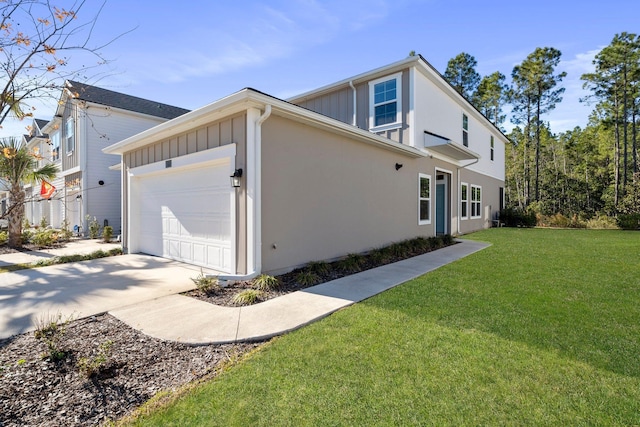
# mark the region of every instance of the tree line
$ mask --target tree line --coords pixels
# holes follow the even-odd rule
[[[580,76],[588,95],[580,100],[594,106],[587,125],[568,131],[554,134],[543,117],[562,102],[564,72],[557,72],[562,52],[552,47],[537,48],[512,70],[510,85],[505,83],[506,77],[498,72],[482,77],[476,71],[477,62],[473,56],[464,52],[449,60],[443,77],[494,124],[501,129],[506,119],[503,108],[511,106],[511,121],[515,126],[507,136],[511,142],[506,148],[506,171],[505,194],[507,207],[547,215],[561,214],[567,217],[592,218],[599,215],[635,215],[635,221],[640,220],[640,160],[638,156],[638,128],[640,124],[640,36],[624,32],[614,36],[610,44],[601,50],[593,59],[594,71]]]

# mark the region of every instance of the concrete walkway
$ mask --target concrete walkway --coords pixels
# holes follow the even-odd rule
[[[487,247],[486,243],[464,240],[459,244],[395,263],[376,268],[272,299],[255,305],[244,307],[221,307],[181,295],[170,295],[109,311],[111,315],[150,336],[164,340],[195,344],[225,343],[262,340],[294,330],[324,317],[342,308],[363,300]]]
[[[136,254],[110,257],[80,262],[55,265],[0,274],[0,339],[33,330],[35,322],[47,316],[56,316],[59,312],[64,320],[70,316],[77,318],[103,313],[122,307],[193,289],[196,285],[190,280],[200,273],[199,267],[157,257]],[[92,252],[99,249],[106,250],[119,247],[119,244],[105,244],[95,240],[71,241],[65,248],[0,255],[1,264],[27,263],[58,255],[68,255]]]

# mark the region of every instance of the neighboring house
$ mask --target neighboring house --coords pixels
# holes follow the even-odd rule
[[[126,251],[148,253],[210,268],[239,279],[262,273],[279,273],[315,260],[326,260],[364,251],[417,236],[431,236],[442,233],[461,234],[488,227],[503,203],[505,136],[460,95],[419,55],[284,101],[248,88],[105,148],[103,152],[122,155],[123,215],[123,245]],[[238,189],[231,186],[230,175],[241,175]]]
[[[188,110],[72,81],[66,81],[66,88],[61,95],[55,115],[51,121],[35,120],[30,135],[25,136],[29,149],[41,157],[40,164],[47,162],[57,164],[59,171],[57,178],[50,183],[57,189],[48,201],[40,197],[40,185],[26,186],[27,198],[24,217],[32,224],[39,224],[43,217],[53,227],[60,228],[66,218],[70,228],[87,233],[87,215],[96,218],[100,226],[111,225],[117,235],[121,231],[121,183],[119,170],[110,167],[117,162],[116,157],[103,153],[102,148],[186,113]]]

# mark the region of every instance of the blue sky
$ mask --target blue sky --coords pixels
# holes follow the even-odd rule
[[[580,75],[593,69],[591,62],[595,53],[608,44],[617,32],[639,32],[640,1],[634,0],[554,0],[538,0],[534,2],[493,0],[483,2],[464,0],[329,0],[222,1],[107,0],[96,27],[93,40],[99,44],[131,29],[104,50],[105,56],[113,61],[102,77],[88,82],[110,89],[190,109],[198,108],[245,87],[252,87],[283,99],[402,59],[412,50],[422,54],[439,72],[444,72],[448,60],[462,52],[471,53],[478,61],[477,71],[483,76],[499,70],[509,78],[513,68],[537,47],[555,47],[563,52],[559,71],[566,71],[564,101],[543,119],[550,122],[552,131],[559,132],[586,125],[591,107],[578,102],[588,93],[583,90]],[[0,136],[22,134],[27,122],[5,122]],[[94,14],[101,3],[96,0],[88,0],[79,20]],[[55,104],[37,106],[36,117],[51,119]],[[82,65],[79,54],[71,57],[71,64]],[[64,0],[53,4],[65,5]]]

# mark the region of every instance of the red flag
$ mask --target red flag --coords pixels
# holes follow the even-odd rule
[[[47,199],[51,198],[56,189],[53,185],[49,183],[44,180],[42,180],[41,185],[41,190],[40,194],[42,198]]]

